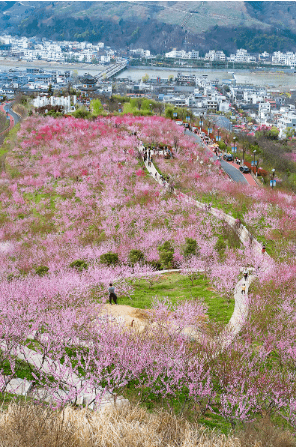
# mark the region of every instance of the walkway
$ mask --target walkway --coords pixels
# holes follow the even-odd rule
[[[50,403],[72,403],[78,405],[86,405],[91,409],[103,409],[111,405],[121,405],[128,402],[128,400],[106,391],[100,387],[90,387],[86,385],[85,381],[60,363],[53,360],[48,356],[45,358],[40,354],[24,346],[19,345],[10,350],[5,341],[0,341],[0,347],[3,352],[9,351],[10,354],[32,365],[38,371],[49,376],[55,371],[55,373],[60,372],[62,379],[63,388],[49,394],[45,388],[35,387],[33,382],[22,379],[13,379],[7,383],[6,391],[14,394],[23,395],[36,399],[40,399]],[[46,333],[37,339],[46,339]],[[29,338],[35,339],[36,333]]]
[[[242,278],[236,285],[234,294],[235,302],[235,308],[232,316],[228,324],[220,335],[210,342],[214,343],[216,349],[223,349],[230,345],[235,336],[237,335],[243,326],[248,313],[249,304],[248,303],[248,288],[254,277],[249,275],[247,283]],[[262,253],[262,246],[251,234],[246,228],[246,227],[240,224],[238,229],[236,219],[220,210],[212,207],[206,209],[205,204],[195,200],[185,194],[178,192],[179,196],[182,196],[184,200],[195,205],[200,209],[213,215],[218,218],[226,221],[235,231],[243,244],[252,244],[253,250],[258,253]],[[152,177],[165,188],[169,187],[168,183],[161,180],[161,178],[152,161],[149,166],[147,160],[144,165]],[[184,328],[183,333],[187,335],[192,339],[197,341],[201,339],[201,334],[194,331],[190,328]],[[243,283],[245,284],[246,290],[244,296],[241,292],[241,288]],[[139,148],[142,156],[145,149],[142,144]]]

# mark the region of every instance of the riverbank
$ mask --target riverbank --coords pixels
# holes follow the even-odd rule
[[[1,67],[4,66],[8,68],[19,68],[23,69],[30,68],[41,68],[45,70],[52,70],[56,69],[61,70],[75,70],[82,71],[82,74],[89,71],[89,70],[97,72],[103,71],[106,68],[102,65],[98,64],[74,63],[65,63],[52,61],[50,62],[43,60],[38,60],[30,62],[21,60],[4,58],[0,58],[0,63]]]
[[[128,67],[115,78],[117,79],[128,78],[132,81],[139,82],[146,73],[150,79],[155,79],[159,77],[162,79],[167,79],[171,74],[175,77],[178,72],[185,74],[188,73],[192,75],[194,74],[198,77],[203,75],[207,75],[209,80],[217,80],[220,82],[226,79],[235,79],[237,84],[248,84],[262,86],[269,88],[275,88],[281,91],[288,91],[296,88],[296,76],[293,69],[276,69],[273,71],[251,70],[239,69],[235,70],[225,69],[197,68],[169,67],[132,66],[132,67]]]

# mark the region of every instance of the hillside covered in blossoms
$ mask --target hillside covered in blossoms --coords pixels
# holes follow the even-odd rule
[[[154,116],[145,117],[121,116],[100,117],[92,121],[70,117],[58,119],[33,115],[24,121],[14,141],[5,141],[10,148],[0,180],[0,332],[1,336],[0,379],[4,390],[8,376],[20,377],[21,366],[15,360],[15,346],[29,347],[61,365],[51,372],[51,377],[40,370],[29,371],[53,394],[58,389],[68,390],[59,403],[64,404],[78,392],[74,384],[64,383],[65,367],[83,377],[86,385],[128,396],[133,392],[142,403],[152,398],[163,404],[177,401],[185,405],[199,418],[220,418],[233,428],[238,424],[258,419],[267,414],[275,423],[292,429],[296,427],[295,360],[295,270],[295,196],[287,192],[232,183],[222,170],[218,161],[214,161],[172,120]],[[148,312],[152,325],[141,333],[98,318],[108,296],[108,284],[113,281],[119,296],[129,296],[132,307],[135,281],[164,269],[177,269],[194,284],[193,270],[203,275],[216,293],[233,305],[234,290],[245,267],[253,274],[247,299],[248,311],[238,335],[229,343],[219,345],[219,335],[224,327],[210,321],[205,330],[208,308],[202,296],[194,296],[171,307],[169,302],[156,300]],[[172,187],[164,188],[147,172],[142,157],[142,147],[171,148],[172,158],[153,154],[155,166]],[[242,242],[235,231],[223,217],[222,211],[238,219],[268,251],[258,252],[250,242]],[[197,342],[184,337],[181,330],[190,326],[201,334]],[[221,217],[197,206],[191,198],[221,210]],[[31,332],[43,335],[32,342]]]

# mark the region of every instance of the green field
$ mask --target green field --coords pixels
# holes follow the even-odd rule
[[[153,284],[149,284],[145,279],[137,281],[133,284],[134,292],[131,297],[125,296],[119,296],[118,304],[129,305],[133,307],[144,309],[150,308],[155,297],[159,299],[167,297],[171,300],[172,304],[176,304],[178,301],[199,299],[203,300],[208,308],[209,319],[216,322],[227,324],[234,310],[234,298],[229,301],[214,290],[209,281],[201,274],[193,281],[193,285],[187,277],[177,273],[162,274],[157,278],[155,278]]]

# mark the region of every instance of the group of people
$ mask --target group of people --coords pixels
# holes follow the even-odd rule
[[[144,152],[143,156],[144,162],[148,161],[148,166],[151,166],[151,163],[153,163],[153,158],[151,153],[151,149],[149,147],[148,150],[145,148],[144,147]]]

